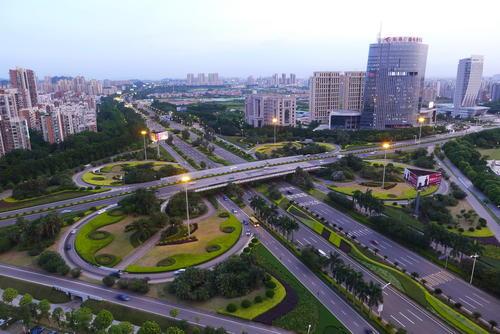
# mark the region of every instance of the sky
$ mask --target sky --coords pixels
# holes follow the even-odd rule
[[[500,73],[500,1],[496,0],[393,0],[206,0],[0,0],[0,35],[2,41],[0,55],[0,78],[8,78],[8,69],[16,66],[34,69],[40,79],[47,75],[83,75],[88,78],[105,79],[142,79],[185,78],[187,73],[216,72],[225,77],[269,76],[275,73],[296,73],[297,77],[308,78],[314,71],[329,70],[365,70],[369,44],[375,42],[382,24],[382,36],[420,36],[429,47],[426,77],[455,77],[458,60],[474,54],[485,55],[484,76]]]

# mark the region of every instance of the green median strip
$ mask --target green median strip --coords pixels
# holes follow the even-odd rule
[[[392,283],[398,289],[429,310],[443,318],[447,323],[465,333],[472,334],[488,332],[465,316],[459,313],[432,294],[421,284],[407,275],[395,268],[377,261],[364,254],[354,243],[327,227],[307,213],[295,206],[291,206],[288,211],[303,223],[317,233],[324,236],[325,233],[330,233],[328,240],[337,247],[345,251],[352,257],[385,280]]]

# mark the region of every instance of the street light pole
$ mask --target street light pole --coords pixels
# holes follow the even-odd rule
[[[187,185],[190,180],[190,177],[188,176],[183,176],[181,179],[181,180],[184,184],[185,195],[186,205],[186,213],[188,232],[188,238],[190,238],[191,231],[190,226],[189,207],[188,196]]]
[[[387,143],[383,143],[382,147],[384,148],[384,160],[383,171],[382,188],[385,186],[385,175],[386,171],[387,157],[387,150],[390,146],[390,144],[386,142]]]
[[[420,145],[421,140],[422,130],[422,126],[425,121],[425,118],[424,117],[420,117],[419,116],[418,121],[420,125],[419,134],[419,138],[418,142]]]
[[[307,334],[309,334],[311,329],[311,324],[309,324],[308,327]]]
[[[274,144],[276,144],[276,130],[277,118],[275,117],[273,117],[272,122],[274,126]]]
[[[146,136],[147,132],[146,130],[142,130],[141,133],[142,137],[143,135],[144,151],[144,156],[145,160],[147,160],[147,156],[146,143]]]
[[[472,259],[473,257],[473,263],[471,275],[470,280],[470,282],[468,283],[472,284],[473,276],[474,274],[476,261],[479,256],[478,254],[475,254],[470,256]]]

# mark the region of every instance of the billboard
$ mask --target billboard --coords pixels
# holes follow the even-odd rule
[[[151,134],[150,136],[152,141],[155,142],[162,140],[164,140],[168,139],[168,131],[164,131],[160,132],[151,132]]]

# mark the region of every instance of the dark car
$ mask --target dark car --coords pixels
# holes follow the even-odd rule
[[[72,250],[71,249],[71,245],[70,244],[66,244],[64,248],[66,251]]]
[[[117,299],[121,301],[129,301],[131,300],[130,296],[129,296],[125,294],[120,294],[116,296]]]
[[[40,326],[36,326],[36,327],[31,328],[29,332],[31,334],[42,334],[42,332],[43,332],[45,328],[44,328]]]

